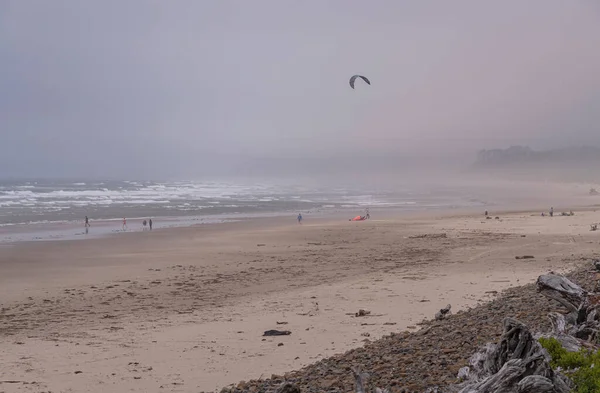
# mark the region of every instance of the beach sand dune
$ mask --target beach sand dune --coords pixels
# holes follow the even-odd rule
[[[281,219],[266,219],[132,234],[80,241],[22,243],[0,246],[0,391],[14,392],[65,391],[87,392],[156,391],[191,392],[216,390],[230,383],[284,373],[336,353],[340,353],[391,332],[417,329],[420,320],[432,318],[437,310],[451,303],[453,313],[491,298],[507,287],[532,282],[541,272],[568,270],[571,266],[562,261],[590,255],[599,242],[598,233],[589,231],[589,223],[600,221],[600,213],[579,211],[574,217],[542,217],[525,213],[500,215],[500,219],[485,220],[483,216],[448,216],[366,221],[355,223],[322,219],[300,225]],[[290,330],[290,335],[263,338],[263,332],[271,329]],[[355,316],[360,309],[370,311],[366,316]],[[530,259],[515,259],[524,255],[535,256]]]

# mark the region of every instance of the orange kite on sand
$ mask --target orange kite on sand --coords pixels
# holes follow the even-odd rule
[[[355,218],[350,219],[350,221],[362,221],[366,219],[366,217],[362,216],[358,215],[360,216],[353,217]]]

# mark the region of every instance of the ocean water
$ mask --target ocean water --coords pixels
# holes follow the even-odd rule
[[[412,210],[422,209],[475,206],[483,203],[472,196],[465,195],[464,190],[448,187],[413,189],[406,187],[373,188],[358,186],[311,186],[265,182],[261,183],[205,182],[93,181],[19,180],[13,181],[0,181],[0,240],[15,240],[16,234],[28,232],[27,228],[36,228],[36,238],[46,239],[49,235],[39,236],[41,229],[81,226],[85,215],[93,221],[114,222],[113,228],[119,226],[123,216],[130,222],[152,217],[161,226],[177,226],[216,222],[235,219],[239,217],[292,214],[299,212],[325,214],[329,211],[349,210],[349,214],[364,212],[365,207],[373,209],[382,207]]]

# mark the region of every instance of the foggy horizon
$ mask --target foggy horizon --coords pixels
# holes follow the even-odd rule
[[[600,4],[592,1],[568,2],[556,0],[486,4],[474,1],[444,2],[400,2],[381,0],[366,7],[356,0],[298,3],[270,1],[241,2],[149,1],[143,3],[58,1],[52,2],[10,0],[0,4],[0,178],[48,178],[193,179],[227,176],[303,176],[345,173],[416,173],[420,171],[460,169],[474,161],[478,150],[525,145],[537,150],[586,145],[600,146]],[[369,77],[371,86],[358,80],[353,91],[347,81],[355,73]]]

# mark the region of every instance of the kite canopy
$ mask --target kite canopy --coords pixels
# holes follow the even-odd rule
[[[355,80],[358,78],[360,78],[366,82],[369,86],[371,84],[369,80],[364,76],[360,75],[355,75],[351,77],[349,81],[350,86],[354,89]]]

